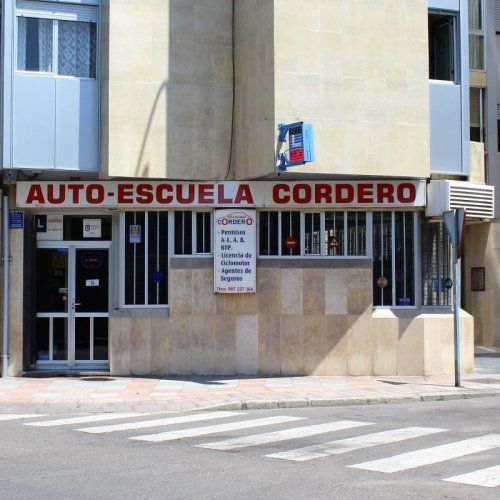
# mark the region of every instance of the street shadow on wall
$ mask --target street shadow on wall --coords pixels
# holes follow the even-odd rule
[[[135,161],[134,175],[140,177],[183,179],[224,179],[227,170],[231,137],[232,93],[232,0],[172,0],[164,6],[166,10],[155,20],[155,11],[158,7],[151,6],[150,19],[154,31],[153,38],[151,54],[143,54],[151,60],[150,78],[137,84],[145,89],[136,93],[144,103],[144,110],[139,105],[135,108],[140,115],[138,121],[144,125]]]

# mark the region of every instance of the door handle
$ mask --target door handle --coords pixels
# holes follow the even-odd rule
[[[73,302],[72,305],[74,307],[83,305],[81,303]]]

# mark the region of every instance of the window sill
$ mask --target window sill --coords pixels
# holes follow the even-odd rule
[[[433,79],[429,79],[429,82],[432,84],[442,85],[451,86],[459,86],[459,83],[455,81],[449,80],[443,80]]]
[[[35,76],[45,78],[50,78],[68,80],[74,80],[89,81],[98,82],[97,78],[93,77],[81,77],[69,75],[61,75],[50,72],[36,71],[32,71],[16,70],[15,72],[16,76],[31,76],[31,77]]]
[[[407,306],[373,306],[373,311],[380,310],[390,310],[394,309],[399,310],[406,310],[404,309],[412,310],[417,309],[420,307],[415,305],[414,305],[411,305]]]
[[[261,259],[265,260],[270,259],[291,259],[314,260],[364,260],[371,259],[371,257],[366,255],[360,256],[333,256],[311,255],[258,255],[256,259]]]
[[[170,310],[168,305],[157,306],[151,305],[146,305],[142,306],[123,306],[114,310],[110,313],[110,317],[123,318],[166,318],[170,316]]]

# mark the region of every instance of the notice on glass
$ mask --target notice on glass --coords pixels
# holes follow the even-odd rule
[[[256,293],[256,210],[224,209],[226,210],[215,210],[214,237],[214,293]]]

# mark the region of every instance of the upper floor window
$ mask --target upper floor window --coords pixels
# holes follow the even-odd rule
[[[484,29],[483,8],[483,4],[482,0],[469,0],[468,6],[469,10],[468,14],[469,24],[469,66],[471,70],[484,70]]]
[[[469,91],[470,97],[469,101],[470,105],[469,107],[470,119],[470,140],[477,142],[485,142],[486,135],[485,126],[485,88],[470,87]]]
[[[58,11],[54,12],[54,7],[41,2],[25,1],[17,11],[17,71],[23,71],[45,73],[83,78],[96,78],[97,55],[97,37],[96,10],[90,7],[65,5],[61,4],[57,6]]]
[[[456,52],[457,48],[456,37],[456,17],[452,15],[430,12],[428,19],[429,43],[429,78],[433,80],[456,81]]]
[[[52,72],[53,36],[53,21],[48,19],[41,19],[25,17],[18,17],[18,38],[17,61],[17,69],[23,71],[48,72]]]
[[[96,23],[65,21],[58,21],[58,74],[78,77],[91,78],[96,78]]]

